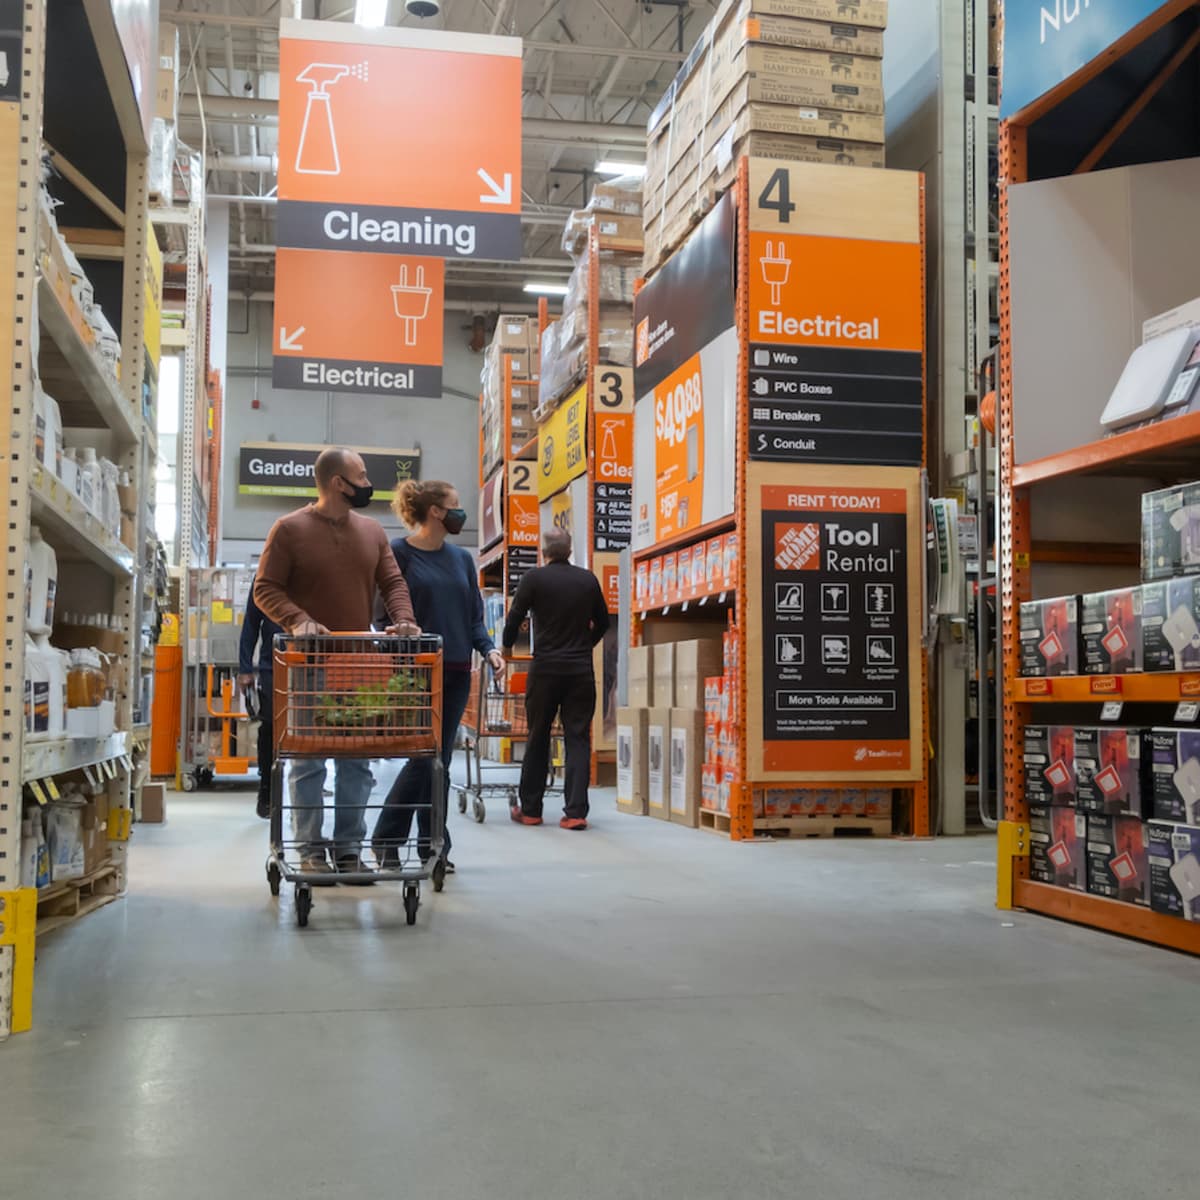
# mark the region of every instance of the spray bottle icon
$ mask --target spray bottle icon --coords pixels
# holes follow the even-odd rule
[[[328,89],[345,76],[350,75],[366,83],[368,72],[367,62],[363,62],[352,66],[341,64],[311,63],[297,77],[297,82],[307,83],[310,87],[297,152],[295,170],[301,174],[336,175],[340,173],[340,160]]]

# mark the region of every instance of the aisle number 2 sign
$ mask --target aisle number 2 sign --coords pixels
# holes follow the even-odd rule
[[[369,29],[329,22],[283,20],[281,24],[280,54],[278,243],[295,248],[510,260],[520,259],[522,46],[521,39],[396,28]]]

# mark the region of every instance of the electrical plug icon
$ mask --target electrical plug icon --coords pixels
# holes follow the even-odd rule
[[[391,285],[394,312],[403,324],[405,346],[411,347],[417,344],[417,324],[427,317],[432,290],[424,285],[424,266],[417,266],[415,274],[415,285],[409,286],[408,265],[400,265],[400,283]]]
[[[766,253],[760,260],[763,280],[770,287],[772,306],[779,307],[782,301],[782,288],[789,280],[791,261],[786,255],[784,244],[767,241],[766,246]]]

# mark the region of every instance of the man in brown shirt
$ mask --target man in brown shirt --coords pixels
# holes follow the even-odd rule
[[[408,590],[381,524],[355,510],[367,507],[373,492],[362,457],[349,449],[328,448],[319,455],[314,469],[319,501],[278,520],[270,530],[257,571],[253,595],[262,612],[292,635],[363,632],[370,628],[375,594],[379,589],[397,633],[406,636],[421,632],[415,622]],[[334,850],[336,868],[348,872],[362,872],[361,847],[366,833],[364,811],[374,783],[367,760],[336,759]],[[290,781],[295,831],[305,872],[327,873],[331,870],[321,835],[324,816],[323,791],[327,767],[324,760],[300,759],[291,764]]]

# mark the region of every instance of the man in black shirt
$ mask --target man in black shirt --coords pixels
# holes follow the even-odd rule
[[[543,536],[543,556],[547,565],[530,571],[521,579],[503,630],[503,646],[510,653],[526,615],[533,613],[533,663],[528,677],[525,704],[529,730],[519,789],[520,801],[509,810],[513,821],[523,825],[540,825],[548,772],[551,730],[556,716],[561,715],[565,746],[565,814],[559,824],[563,829],[587,829],[592,724],[596,701],[592,649],[603,639],[610,620],[600,584],[592,572],[570,565],[571,539],[567,532],[554,527]]]

